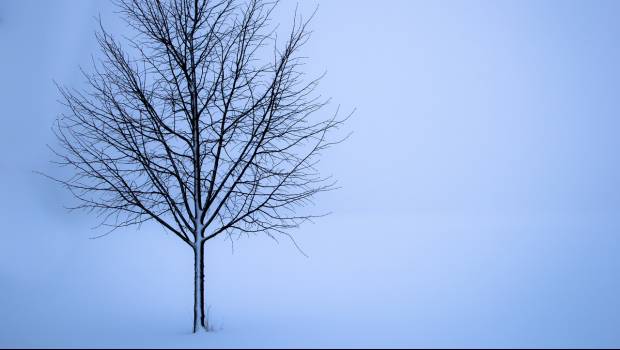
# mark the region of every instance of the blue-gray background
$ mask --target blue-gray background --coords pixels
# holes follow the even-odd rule
[[[93,34],[99,12],[111,32],[122,34],[126,30],[107,1],[0,1],[0,346],[123,346],[331,346],[620,346],[620,155],[620,50],[620,1],[323,1],[313,25],[314,35],[305,52],[311,58],[310,73],[329,72],[320,90],[347,109],[358,108],[348,127],[354,137],[325,155],[323,169],[340,180],[341,190],[318,198],[317,207],[333,211],[333,215],[296,231],[297,240],[310,257],[305,259],[286,239],[277,244],[265,237],[236,241],[233,254],[230,243],[219,239],[207,249],[207,293],[211,321],[220,331],[201,337],[191,337],[192,255],[184,245],[155,226],[123,230],[94,241],[96,219],[83,213],[67,213],[62,206],[73,201],[64,190],[33,174],[32,170],[54,171],[46,145],[53,142],[50,126],[61,109],[52,79],[74,87],[82,86],[78,65],[88,66],[91,54],[96,52]],[[295,4],[284,0],[276,19],[286,23]],[[316,3],[303,0],[299,6],[308,13]]]

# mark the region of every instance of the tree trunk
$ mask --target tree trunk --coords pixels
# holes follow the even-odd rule
[[[194,321],[193,332],[196,333],[201,330],[208,330],[208,329],[205,317],[204,292],[204,243],[198,242],[194,245],[195,260],[194,291]]]

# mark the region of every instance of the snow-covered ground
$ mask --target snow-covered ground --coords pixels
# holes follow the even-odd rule
[[[191,334],[191,252],[172,237],[147,228],[139,232],[124,232],[94,241],[77,232],[52,232],[26,253],[27,238],[2,246],[2,290],[0,328],[0,345],[4,347],[50,346],[65,347],[233,347],[428,346],[432,347],[523,346],[612,346],[620,341],[615,328],[619,323],[616,274],[620,265],[616,257],[619,225],[596,224],[605,218],[593,217],[551,226],[519,218],[438,216],[410,217],[415,224],[404,230],[397,217],[372,217],[355,221],[335,215],[300,231],[300,241],[310,258],[300,255],[291,244],[262,238],[236,242],[233,255],[228,242],[217,241],[207,251],[207,292],[211,323],[217,331],[197,336]]]

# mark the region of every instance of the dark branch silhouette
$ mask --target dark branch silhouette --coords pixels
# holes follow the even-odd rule
[[[195,259],[195,290],[194,331],[207,328],[204,300],[204,243],[218,236],[263,233],[275,238],[277,234],[291,235],[288,231],[315,216],[298,212],[315,194],[334,188],[334,182],[320,175],[316,168],[321,151],[342,140],[329,141],[328,134],[348,118],[317,119],[313,115],[328,103],[314,92],[320,78],[307,80],[302,71],[304,59],[298,52],[309,38],[308,22],[295,13],[292,28],[284,40],[279,40],[269,19],[277,2],[254,0],[243,2],[232,0],[208,1],[174,0],[170,1],[120,0],[118,4],[121,13],[137,35],[120,43],[101,27],[97,37],[102,53],[101,60],[94,63],[92,72],[84,72],[88,85],[83,91],[59,87],[67,112],[59,117],[54,129],[60,145],[54,149],[59,164],[73,168],[75,174],[71,178],[55,179],[68,188],[80,202],[75,208],[92,210],[100,216],[102,224],[112,230],[151,221],[157,222],[192,248]]]

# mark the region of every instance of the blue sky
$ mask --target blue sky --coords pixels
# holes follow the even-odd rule
[[[96,49],[93,33],[98,13],[112,33],[127,33],[108,1],[57,0],[0,2],[0,100],[2,104],[0,139],[0,304],[0,346],[71,345],[300,346],[360,345],[429,346],[620,346],[620,277],[620,185],[619,127],[620,55],[620,2],[608,1],[302,1],[299,6],[307,13],[320,3],[312,39],[304,51],[310,58],[308,73],[328,72],[319,90],[345,111],[357,109],[347,128],[355,133],[347,142],[326,153],[321,168],[338,179],[342,189],[317,198],[317,208],[333,211],[331,216],[294,232],[309,258],[302,257],[285,239],[278,244],[262,236],[237,242],[217,241],[207,248],[207,303],[211,305],[211,319],[222,331],[205,337],[189,337],[191,317],[191,255],[182,244],[156,226],[124,230],[94,241],[96,219],[84,213],[68,213],[62,208],[72,200],[64,190],[33,174],[32,170],[53,170],[46,144],[54,142],[50,128],[61,108],[52,79],[80,88],[79,65],[87,66]],[[275,18],[286,24],[296,3],[284,0]]]

